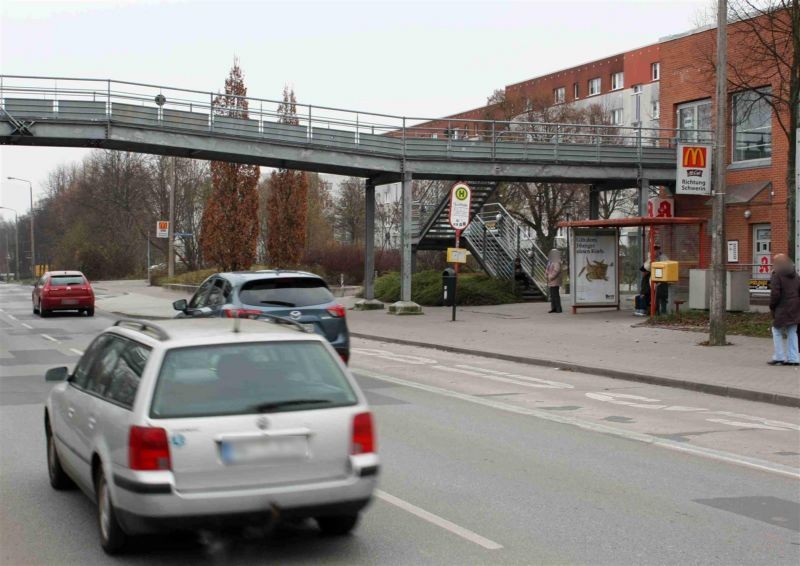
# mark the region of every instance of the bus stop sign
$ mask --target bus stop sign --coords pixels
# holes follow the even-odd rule
[[[462,231],[467,227],[470,221],[471,205],[471,190],[466,183],[461,182],[455,184],[451,190],[449,218],[450,225],[457,231]]]

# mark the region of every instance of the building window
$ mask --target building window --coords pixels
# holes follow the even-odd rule
[[[560,104],[565,102],[565,87],[559,87],[554,90],[554,104]]]
[[[660,107],[659,100],[651,100],[651,115],[652,119],[659,119],[660,117]]]
[[[617,90],[622,89],[624,84],[624,72],[618,72],[611,75],[611,90]]]
[[[573,96],[575,100],[579,99],[579,82],[578,84],[577,82],[573,84]]]
[[[733,162],[757,159],[766,159],[771,157],[771,150],[772,134],[771,130],[772,116],[771,107],[764,97],[769,94],[769,89],[762,89],[742,92],[733,95]]]
[[[622,125],[623,121],[623,113],[622,109],[615,109],[611,111],[611,121],[612,125]]]
[[[677,119],[680,140],[686,142],[707,142],[711,141],[711,99],[705,99],[699,101],[683,104],[678,106]]]
[[[656,81],[660,79],[660,64],[659,62],[655,62],[651,64],[651,80]]]
[[[638,84],[633,86],[633,94],[641,94],[643,90],[643,86],[640,84]]]
[[[593,78],[588,81],[588,92],[589,96],[600,94],[601,86],[601,78]]]

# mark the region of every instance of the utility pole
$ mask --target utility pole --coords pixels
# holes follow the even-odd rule
[[[709,346],[726,346],[726,274],[724,262],[724,240],[726,173],[726,144],[727,130],[726,126],[727,108],[727,0],[718,0],[717,13],[716,108],[716,116],[714,156],[714,191],[712,215],[712,251],[711,255],[712,269],[710,296],[710,323]]]
[[[168,277],[172,278],[175,274],[175,261],[174,238],[175,228],[174,230],[175,214],[175,194],[177,186],[177,168],[176,157],[173,157],[172,163],[173,175],[173,180],[169,196],[169,218],[168,241]]]

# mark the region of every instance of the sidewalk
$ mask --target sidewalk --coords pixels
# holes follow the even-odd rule
[[[426,307],[422,316],[394,317],[383,311],[348,311],[348,321],[352,335],[356,337],[444,349],[631,380],[685,388],[716,394],[800,407],[800,369],[793,367],[772,367],[765,365],[771,354],[771,341],[767,339],[731,336],[732,347],[713,348],[697,345],[707,337],[701,333],[633,326],[643,321],[627,311],[585,311],[578,314],[548,314],[549,305],[541,303],[459,308],[456,322],[450,322],[451,308]],[[173,317],[171,302],[187,295],[135,282],[96,283],[109,297],[97,300],[98,308],[119,314],[152,317]],[[351,307],[354,298],[343,298],[342,303]]]

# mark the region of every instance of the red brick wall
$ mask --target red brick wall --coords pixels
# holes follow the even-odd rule
[[[770,166],[765,167],[729,170],[726,177],[728,186],[759,181],[772,183],[771,188],[764,191],[750,203],[726,206],[726,240],[739,240],[739,264],[752,263],[752,224],[770,223],[772,228],[772,253],[786,253],[788,249],[787,189],[786,178],[788,166],[788,139],[780,128],[777,117],[773,114],[772,129],[772,157]],[[661,123],[663,128],[676,128],[678,104],[712,97],[712,117],[716,114],[715,87],[715,76],[711,62],[715,52],[716,38],[716,29],[710,29],[661,43],[661,83],[660,87]],[[676,196],[676,214],[680,216],[697,216],[710,218],[711,207],[706,205],[707,197]],[[747,48],[746,41],[729,41],[728,57],[730,66],[741,65]],[[730,120],[726,133],[726,163],[730,164],[732,153],[732,134]],[[750,210],[752,215],[748,220],[744,218],[744,210]],[[710,238],[705,238],[705,248],[710,252]],[[731,110],[731,91],[728,97],[728,115]]]

